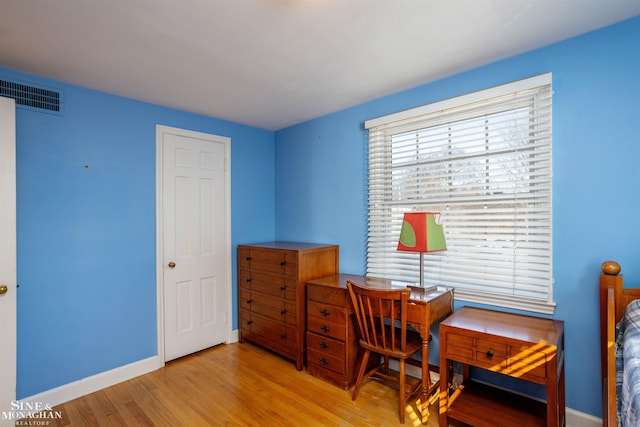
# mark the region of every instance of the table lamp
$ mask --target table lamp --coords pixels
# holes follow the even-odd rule
[[[420,287],[424,289],[424,253],[429,252],[442,251],[446,250],[446,245],[443,227],[440,220],[440,212],[406,212],[404,215],[398,246],[398,251],[416,252],[420,252]]]

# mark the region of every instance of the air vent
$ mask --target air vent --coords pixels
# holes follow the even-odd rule
[[[55,91],[10,81],[0,80],[0,96],[2,96],[14,99],[17,105],[28,107],[31,109],[42,110],[59,113],[61,107],[60,92]]]

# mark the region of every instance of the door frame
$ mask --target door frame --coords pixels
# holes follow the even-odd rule
[[[165,366],[165,352],[164,303],[164,265],[163,252],[164,246],[163,217],[163,195],[164,187],[163,182],[164,136],[170,134],[190,138],[195,138],[218,143],[223,143],[225,148],[224,170],[225,178],[225,198],[224,202],[225,222],[225,231],[224,235],[225,245],[225,263],[227,270],[227,301],[226,305],[227,343],[232,342],[232,275],[231,236],[231,203],[230,138],[226,137],[167,126],[157,124],[156,129],[156,253],[157,335],[158,355],[161,366]]]
[[[10,410],[9,405],[16,400],[17,372],[17,262],[16,199],[16,113],[15,102],[12,98],[0,97],[0,173],[2,177],[0,184],[0,195],[4,206],[0,215],[0,235],[8,237],[2,241],[0,249],[0,263],[2,267],[0,274],[0,284],[7,286],[8,290],[6,294],[0,296],[6,302],[3,312],[0,312],[0,326],[2,330],[0,348],[0,377],[3,389],[0,395],[3,399],[8,396],[11,400],[7,402],[0,402],[0,415],[6,410]],[[11,418],[4,420],[0,417],[0,425],[13,426],[15,420]]]

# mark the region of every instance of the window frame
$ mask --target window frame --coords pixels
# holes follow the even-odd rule
[[[451,247],[445,252],[424,254],[426,284],[435,278],[439,284],[458,285],[455,299],[548,314],[553,314],[555,307],[553,295],[552,186],[552,126],[551,122],[552,74],[548,73],[369,120],[364,123],[369,133],[369,160],[368,183],[369,197],[367,255],[367,274],[399,280],[412,280],[419,276],[419,254],[400,253],[392,246],[397,245],[403,210],[441,211],[448,241],[452,236]],[[463,233],[454,227],[460,226],[460,213],[451,216],[447,227],[448,212],[447,201],[418,200],[411,207],[406,200],[392,201],[398,190],[393,189],[391,157],[392,134],[397,137],[403,132],[413,131],[417,142],[421,138],[416,132],[425,130],[425,123],[429,124],[429,129],[449,123],[460,124],[467,116],[471,121],[480,108],[482,117],[498,117],[506,108],[515,111],[521,107],[534,114],[528,129],[541,129],[542,137],[533,132],[522,139],[527,150],[540,150],[540,153],[512,155],[513,163],[526,164],[529,155],[533,160],[530,171],[542,165],[540,191],[533,203],[539,202],[543,207],[535,212],[527,223],[532,234],[541,231],[540,238],[534,236],[536,249],[518,250],[520,232],[513,231],[514,265],[541,270],[532,272],[534,284],[522,283],[522,273],[514,274],[513,290],[489,284],[491,273],[487,273],[486,284],[477,286],[464,284],[459,279],[453,284],[447,279],[446,272],[458,263],[458,267],[466,261],[460,251]],[[536,193],[533,173],[527,171],[526,167],[510,165],[510,169],[523,169],[520,178],[526,191],[519,189],[524,195]],[[535,100],[525,102],[517,95],[530,93],[541,88],[540,97],[543,101],[538,105],[538,96],[527,98]],[[379,192],[385,192],[388,212],[373,205],[380,206]],[[513,218],[513,228],[522,230],[522,219]],[[533,253],[541,260],[540,267],[532,266]],[[422,183],[413,187],[417,195],[421,194]],[[527,205],[514,211],[527,213]],[[529,286],[536,291],[522,295]],[[370,145],[384,140],[383,147]],[[487,178],[492,173],[487,161]],[[379,156],[379,149],[390,150]],[[513,205],[520,205],[515,195]],[[449,120],[450,114],[455,114],[455,120]],[[402,208],[393,210],[394,203]],[[381,170],[385,171],[380,175],[376,174]],[[444,178],[451,179],[451,173]],[[421,172],[416,168],[416,176]],[[492,293],[496,290],[503,293]]]

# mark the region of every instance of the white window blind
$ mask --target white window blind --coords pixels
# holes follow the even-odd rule
[[[552,270],[552,101],[551,74],[532,78],[367,121],[365,125],[369,132],[369,198],[367,275],[417,282],[419,275],[419,254],[396,251],[404,211],[441,211],[448,251],[424,254],[425,283],[454,286],[456,299],[545,313],[553,313]]]

